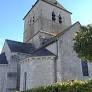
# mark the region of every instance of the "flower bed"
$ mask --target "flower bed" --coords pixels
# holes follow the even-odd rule
[[[26,91],[21,91],[24,92],[92,92],[92,80],[87,80],[89,81],[70,81],[58,83],[55,83],[47,86],[43,86],[38,88],[34,88]]]

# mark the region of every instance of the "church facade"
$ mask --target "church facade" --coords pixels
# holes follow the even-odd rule
[[[41,86],[46,85],[57,82],[69,80],[83,80],[87,79],[92,78],[92,64],[85,61],[82,61],[79,57],[78,59],[77,53],[73,50],[74,40],[73,40],[77,31],[79,31],[81,26],[79,22],[77,22],[73,24],[71,22],[71,15],[72,13],[67,10],[60,4],[55,0],[37,0],[36,2],[29,11],[23,19],[24,21],[24,33],[23,42],[19,42],[10,40],[6,40],[2,49],[2,51],[0,55],[0,92],[15,92],[15,90],[23,91],[31,88],[35,88]]]

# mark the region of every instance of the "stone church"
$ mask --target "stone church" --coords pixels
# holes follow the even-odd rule
[[[10,40],[5,40],[5,42],[0,55],[0,92],[15,92],[15,90],[20,90],[20,91],[38,87],[41,86],[46,85],[57,82],[68,80],[83,80],[87,79],[92,78],[92,64],[86,62],[79,59],[75,51],[73,50],[74,40],[73,40],[77,31],[79,31],[81,26],[79,22],[77,22],[73,24],[71,22],[71,15],[72,13],[63,7],[58,1],[54,0],[37,0],[36,2],[29,11],[23,19],[24,21],[24,33],[23,42],[19,42]]]

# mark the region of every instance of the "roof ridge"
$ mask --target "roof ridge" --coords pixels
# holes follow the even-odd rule
[[[7,39],[4,41],[9,42],[7,41],[14,42],[24,44],[30,44],[33,45],[31,43],[27,43],[19,41],[11,40]]]
[[[43,31],[40,30],[41,33],[44,33],[52,36],[56,36],[52,34],[54,33],[51,33]]]
[[[23,43],[18,41],[13,40],[5,39],[6,43],[8,41],[14,42]]]

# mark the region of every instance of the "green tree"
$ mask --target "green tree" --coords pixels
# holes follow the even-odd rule
[[[74,40],[74,49],[78,54],[78,55],[81,59],[85,59],[91,62],[92,62],[92,25],[88,25],[86,26],[81,26],[81,27],[80,31],[76,33],[76,36]]]

